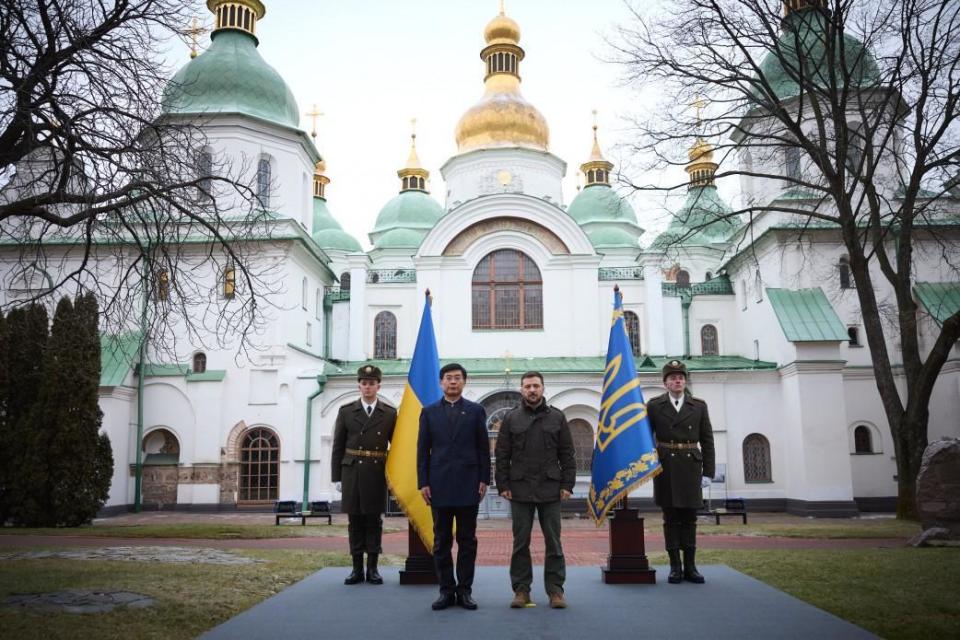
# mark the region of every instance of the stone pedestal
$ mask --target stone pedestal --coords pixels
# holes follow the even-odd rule
[[[439,583],[436,574],[432,554],[426,548],[413,526],[408,523],[408,555],[404,567],[399,573],[399,581],[401,585],[434,585]]]
[[[610,549],[607,566],[602,568],[602,579],[605,584],[655,584],[656,580],[655,570],[651,569],[645,553],[644,532],[644,519],[639,517],[639,509],[619,508],[614,510],[614,517],[609,521],[610,529],[609,541]]]

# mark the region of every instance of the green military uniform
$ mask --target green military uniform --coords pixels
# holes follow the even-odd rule
[[[348,529],[350,549],[356,565],[358,557],[362,567],[363,552],[368,554],[368,574],[375,573],[377,557],[381,552],[382,526],[382,515],[385,511],[387,496],[385,468],[388,447],[394,431],[397,414],[395,409],[377,401],[369,416],[362,401],[358,400],[340,408],[336,419],[331,460],[331,480],[342,484],[341,511],[348,514]],[[381,369],[367,364],[358,370],[358,379],[381,380]]]
[[[654,496],[656,504],[663,510],[665,546],[671,561],[670,582],[680,582],[681,576],[680,552],[683,551],[684,563],[683,577],[694,582],[703,581],[695,566],[696,530],[696,512],[703,504],[701,481],[703,477],[712,478],[715,473],[715,452],[712,428],[706,402],[687,393],[678,409],[669,392],[651,399],[647,404],[647,411],[657,444],[662,471],[654,480]],[[664,381],[672,373],[687,375],[685,364],[674,359],[662,368]]]

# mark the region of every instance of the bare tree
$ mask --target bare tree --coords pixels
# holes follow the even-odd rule
[[[735,221],[743,226],[733,251],[740,251],[773,220],[793,222],[796,234],[829,234],[843,245],[863,320],[878,389],[893,438],[898,470],[898,515],[909,516],[915,512],[915,480],[928,439],[928,407],[935,381],[960,337],[960,312],[953,310],[939,321],[931,340],[921,344],[919,307],[913,294],[922,253],[939,260],[939,270],[956,280],[960,258],[957,178],[960,170],[960,3],[942,0],[668,0],[632,10],[635,16],[610,43],[630,82],[638,86],[655,85],[664,103],[648,118],[636,118],[639,136],[633,152],[657,169],[681,164],[678,149],[689,148],[698,135],[713,141],[721,168],[716,178],[739,176],[742,185],[751,185],[736,208],[701,224]],[[687,106],[703,96],[710,101],[702,117]]]
[[[227,160],[209,149],[200,121],[164,116],[159,101],[171,75],[161,55],[169,40],[179,34],[197,7],[178,0],[0,0],[0,252],[6,262],[15,264],[5,285],[16,302],[52,299],[81,290],[94,291],[102,309],[101,327],[109,332],[147,329],[153,349],[174,353],[178,338],[199,347],[210,341],[245,348],[263,318],[265,296],[279,288],[277,265],[255,260],[260,248],[250,238],[269,241],[271,229],[250,185],[248,163],[241,159]]]

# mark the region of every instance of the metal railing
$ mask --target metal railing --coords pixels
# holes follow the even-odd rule
[[[371,270],[367,272],[366,282],[371,284],[386,283],[416,283],[416,271],[413,269],[384,269],[382,270]]]
[[[338,287],[324,287],[324,299],[325,303],[330,303],[350,300],[350,289],[343,290]]]
[[[644,278],[642,265],[637,267],[599,268],[599,281],[630,280],[643,280]]]

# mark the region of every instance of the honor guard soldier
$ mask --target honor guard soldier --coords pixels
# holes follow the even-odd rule
[[[650,400],[647,404],[647,412],[652,426],[663,471],[654,480],[654,501],[663,510],[665,546],[670,560],[669,583],[679,583],[683,580],[695,583],[704,583],[704,578],[697,570],[695,563],[696,537],[696,513],[703,505],[702,488],[708,487],[715,472],[715,453],[713,435],[706,402],[691,395],[686,389],[688,376],[685,365],[680,360],[671,360],[661,370],[667,392]],[[681,565],[681,550],[684,558]]]
[[[382,520],[387,498],[385,467],[388,447],[394,431],[397,414],[395,409],[377,400],[383,374],[377,366],[365,365],[358,370],[359,399],[340,408],[334,428],[331,479],[342,493],[341,511],[348,514],[349,545],[354,568],[344,582],[349,585],[365,582],[378,585],[384,583],[378,571],[378,557],[381,552]],[[363,567],[364,552],[367,556],[366,576]]]

